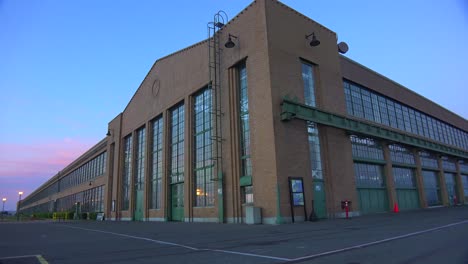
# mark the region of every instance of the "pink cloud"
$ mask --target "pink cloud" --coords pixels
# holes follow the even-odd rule
[[[5,197],[10,201],[16,201],[11,203],[8,209],[15,209],[19,189],[24,192],[23,198],[27,196],[38,187],[81,155],[97,142],[93,142],[66,138],[65,139],[56,141],[42,142],[35,144],[11,143],[0,143],[0,196]]]

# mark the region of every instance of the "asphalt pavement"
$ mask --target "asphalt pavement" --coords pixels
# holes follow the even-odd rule
[[[158,222],[105,222],[85,221],[53,222],[48,221],[32,222],[8,222],[0,223],[0,264],[22,263],[26,264],[39,263],[166,263],[243,263],[345,263],[349,264],[368,263],[468,263],[468,206],[446,208],[437,208],[397,213],[387,213],[358,217],[349,220],[337,219],[279,225],[252,225],[230,224]]]

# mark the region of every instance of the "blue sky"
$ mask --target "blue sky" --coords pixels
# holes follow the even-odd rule
[[[62,168],[104,137],[107,131],[107,123],[123,110],[156,59],[207,38],[206,25],[217,11],[223,10],[232,18],[251,2],[246,0],[226,1],[205,0],[193,1],[148,1],[90,0],[70,1],[48,0],[0,0],[0,196],[8,198],[6,209],[14,209],[18,191],[22,190],[27,195]],[[427,0],[361,1],[302,1],[284,0],[282,2],[336,32],[340,41],[346,41],[350,48],[347,56],[405,86],[463,117],[468,118],[467,96],[468,70],[468,3],[462,0],[446,1]]]

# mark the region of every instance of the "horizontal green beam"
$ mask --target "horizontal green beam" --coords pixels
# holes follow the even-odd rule
[[[242,176],[244,177],[240,177],[240,186],[248,186],[252,185],[252,176]]]
[[[437,152],[462,158],[468,159],[468,152],[463,150],[436,143],[422,138],[401,133],[379,126],[328,112],[303,104],[285,97],[283,100],[282,104],[281,121],[288,121],[295,118],[315,122],[324,125],[339,128],[354,133],[392,141],[411,146],[423,149],[431,150]]]

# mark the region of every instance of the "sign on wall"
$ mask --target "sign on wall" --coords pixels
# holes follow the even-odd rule
[[[290,203],[292,222],[294,222],[295,221],[294,216],[294,207],[303,207],[304,209],[304,216],[306,220],[307,218],[307,214],[306,212],[305,199],[303,181],[303,177],[289,177],[288,180],[289,184],[290,198]]]

